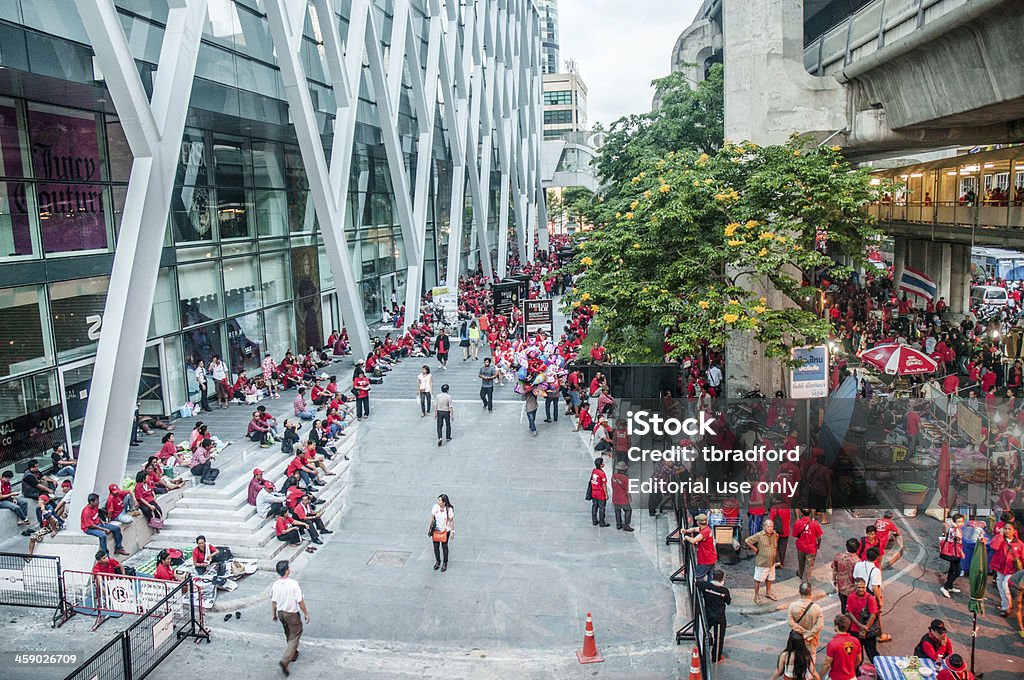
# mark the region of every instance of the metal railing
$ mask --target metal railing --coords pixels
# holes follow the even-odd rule
[[[711,664],[712,658],[711,645],[712,637],[707,620],[704,600],[696,586],[696,563],[695,550],[694,545],[682,539],[682,531],[690,527],[690,516],[685,507],[682,496],[677,496],[674,506],[676,528],[666,538],[666,544],[678,543],[679,549],[680,568],[670,576],[670,581],[686,583],[692,619],[675,633],[675,644],[679,645],[686,641],[693,641],[700,661],[700,669],[702,680],[711,680]]]
[[[80,666],[67,676],[65,680],[141,680],[149,675],[158,665],[186,639],[210,641],[210,634],[203,624],[203,618],[200,592],[193,579],[186,579],[171,590],[127,629],[113,638]]]
[[[0,605],[54,609],[53,625],[56,625],[64,610],[65,601],[60,557],[54,556],[0,552]]]
[[[857,60],[880,50],[890,43],[907,35],[940,17],[964,5],[969,4],[971,0],[878,0],[862,8],[820,36],[804,48],[804,66],[811,75],[822,76],[836,73]]]

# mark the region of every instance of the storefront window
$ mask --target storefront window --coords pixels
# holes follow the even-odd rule
[[[4,323],[0,325],[0,377],[35,371],[53,364],[54,355],[49,333],[49,324],[44,322],[48,317],[43,286],[26,286],[22,287],[0,289],[0,309],[4,309]]]
[[[27,460],[38,456],[66,439],[63,415],[55,370],[0,383],[0,470],[12,469],[17,473],[23,472]]]
[[[293,316],[292,305],[288,304],[268,309],[264,312],[266,332],[267,347],[266,351],[270,353],[279,362],[288,349],[297,350],[292,346],[293,328]]]
[[[264,304],[269,305],[285,301],[291,298],[290,260],[287,252],[263,254],[260,259],[262,287]]]
[[[251,223],[252,207],[245,189],[232,187],[218,187],[215,192],[217,201],[216,210],[221,239],[244,238],[251,236]]]
[[[105,213],[106,209],[101,181],[101,160],[96,115],[69,109],[29,104],[28,125],[34,177],[38,180],[34,187],[39,212],[41,241],[45,253],[67,253],[80,251],[105,250],[108,246],[108,231]]]
[[[194,368],[200,359],[208,366],[213,355],[224,357],[221,336],[221,324],[210,324],[204,326],[193,328],[182,335],[182,347],[185,359],[185,365],[190,369],[190,389],[194,389]],[[212,386],[208,385],[208,392],[212,393]]]
[[[288,194],[282,190],[257,189],[255,192],[256,200],[257,229],[259,236],[284,236],[289,232],[288,221]]]
[[[285,179],[283,150],[280,144],[272,142],[258,142],[254,141],[252,145],[252,151],[254,174],[254,187],[281,189],[285,188]]]
[[[224,280],[225,302],[227,316],[232,316],[256,310],[261,306],[261,295],[258,283],[257,261],[256,257],[242,257],[223,260],[222,268]]]
[[[34,193],[28,190],[31,185],[21,180],[28,162],[24,150],[28,147],[18,121],[17,110],[12,100],[0,98],[0,176],[14,181],[0,181],[0,261],[30,257],[39,253],[37,240],[31,226],[30,216],[34,208],[30,203],[35,200]]]
[[[228,320],[228,365],[233,375],[244,369],[250,378],[255,377],[255,371],[259,371],[264,349],[262,313],[257,312]]]
[[[187,128],[184,133],[171,202],[171,222],[175,243],[208,240],[214,238],[210,211],[209,172],[208,151],[203,132]]]
[[[178,329],[177,296],[175,292],[173,268],[164,268],[159,271],[152,313],[150,321],[149,332],[150,337],[165,335]]]
[[[98,342],[109,282],[109,278],[104,276],[52,283],[50,285],[50,308],[58,360],[64,361],[93,353]]]
[[[219,268],[216,262],[202,262],[194,264],[182,265],[177,268],[181,324],[183,328],[200,324],[223,317],[223,309]]]

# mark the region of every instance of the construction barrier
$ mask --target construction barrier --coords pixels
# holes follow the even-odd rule
[[[59,557],[53,556],[0,552],[0,605],[54,609],[53,626],[61,619],[65,600],[61,575],[61,563]]]
[[[73,672],[66,676],[66,680],[141,680],[149,675],[158,665],[186,639],[211,641],[209,631],[205,628],[199,589],[192,578],[181,582],[161,582],[167,589],[164,595],[140,615],[138,620],[111,640]],[[146,601],[159,590],[155,585],[138,583],[155,579],[98,575],[89,601],[88,587],[79,581],[80,603],[96,606],[133,606]],[[96,609],[114,614],[133,612]],[[130,579],[131,582],[118,582],[117,579]]]
[[[66,616],[62,623],[76,613],[97,617],[93,630],[107,619],[124,615],[144,615],[166,599],[171,592],[179,589],[179,582],[115,574],[99,574],[65,569],[62,575]],[[195,587],[197,597],[201,589]]]

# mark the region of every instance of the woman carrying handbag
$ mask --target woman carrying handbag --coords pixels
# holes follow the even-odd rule
[[[435,557],[434,570],[446,571],[449,558],[449,544],[453,537],[454,527],[454,511],[446,494],[440,494],[437,503],[431,508],[431,521],[428,533],[432,540]],[[443,548],[443,563],[441,554]]]
[[[944,597],[951,599],[951,593],[957,593],[962,592],[953,586],[961,571],[961,561],[963,557],[962,530],[965,519],[963,514],[955,513],[946,521],[944,533],[939,545],[940,558],[947,562],[947,572],[944,584],[940,589]]]

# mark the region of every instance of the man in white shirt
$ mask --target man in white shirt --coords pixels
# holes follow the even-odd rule
[[[290,674],[289,665],[299,657],[298,647],[303,630],[303,622],[299,615],[300,608],[307,625],[310,621],[310,617],[302,595],[301,589],[297,581],[290,578],[290,566],[288,560],[281,560],[276,563],[276,570],[280,578],[273,583],[271,592],[272,614],[272,620],[280,619],[286,638],[287,646],[279,665],[286,676]]]
[[[714,398],[720,397],[720,387],[723,379],[723,375],[720,367],[716,364],[713,364],[707,371],[707,376],[709,391]]]
[[[287,499],[285,494],[275,493],[273,483],[269,481],[264,481],[263,486],[256,495],[256,511],[258,515],[263,518],[268,518],[275,514],[283,506]]]

